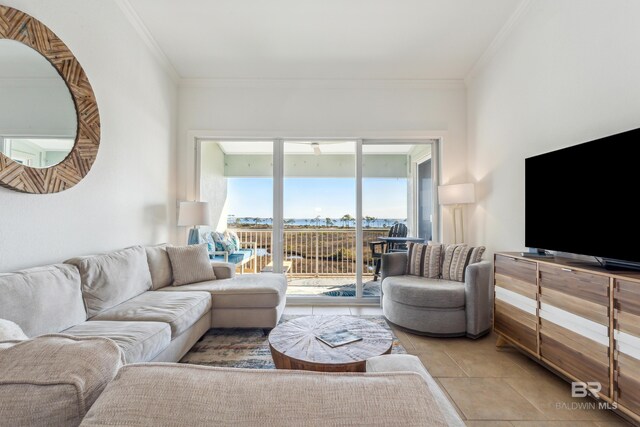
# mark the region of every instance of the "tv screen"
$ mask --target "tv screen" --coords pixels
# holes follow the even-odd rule
[[[636,206],[640,196],[640,128],[578,145],[525,159],[525,246],[530,247],[640,263],[640,212]]]

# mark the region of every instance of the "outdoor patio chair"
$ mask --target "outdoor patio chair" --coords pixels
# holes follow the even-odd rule
[[[403,252],[407,250],[407,246],[406,243],[401,244],[395,243],[389,243],[387,247],[387,242],[381,241],[371,241],[369,245],[371,252],[371,257],[375,262],[374,281],[376,281],[380,275],[381,259],[383,253],[392,252]],[[407,225],[395,222],[389,230],[388,237],[406,237],[408,233]]]

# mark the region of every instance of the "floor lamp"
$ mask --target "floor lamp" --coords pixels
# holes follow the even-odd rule
[[[178,226],[192,226],[189,232],[188,245],[198,244],[200,241],[198,226],[207,225],[211,225],[211,218],[209,204],[208,202],[186,201],[179,204]]]
[[[458,243],[457,224],[457,211],[460,211],[460,225],[462,242],[464,242],[464,221],[462,205],[476,202],[475,201],[475,191],[474,184],[470,183],[466,183],[464,184],[442,185],[438,187],[438,197],[440,205],[453,205],[452,213],[453,215],[454,243]]]

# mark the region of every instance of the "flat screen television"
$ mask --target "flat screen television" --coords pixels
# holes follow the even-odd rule
[[[525,159],[525,243],[527,247],[592,256],[611,261],[616,260],[640,264],[640,213],[637,202],[640,198],[640,128]]]

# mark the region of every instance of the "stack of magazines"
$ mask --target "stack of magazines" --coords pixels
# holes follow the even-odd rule
[[[347,330],[337,330],[320,335],[316,337],[317,339],[333,348],[337,347],[362,340],[362,337],[356,335]]]

